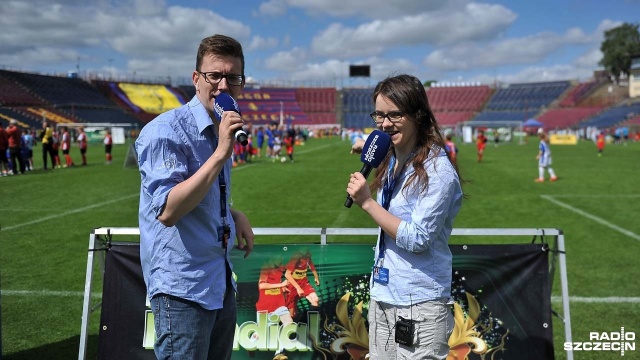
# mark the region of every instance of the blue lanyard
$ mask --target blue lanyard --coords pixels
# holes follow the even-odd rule
[[[415,148],[410,154],[399,173],[397,177],[394,176],[394,168],[396,163],[396,159],[395,155],[391,156],[387,171],[387,178],[385,184],[383,185],[382,198],[382,205],[385,210],[389,211],[390,204],[392,197],[396,184],[400,181],[407,163],[409,163],[415,154]],[[380,233],[379,252],[379,258],[384,259],[386,247],[385,241],[384,232],[381,227]]]
[[[222,223],[222,234],[218,234],[225,238],[224,248],[226,251],[226,241],[230,235],[230,227],[227,222],[227,196],[226,187],[227,189],[224,173],[225,175],[225,166],[224,164],[219,174],[218,178],[220,194],[220,215]],[[214,137],[214,139],[218,140],[213,127],[209,127]]]
[[[226,188],[226,184],[224,176],[224,167],[220,170],[219,177],[218,177],[220,192],[220,205],[221,211],[220,213],[223,224],[223,226],[227,226],[227,219],[226,217],[227,213]]]

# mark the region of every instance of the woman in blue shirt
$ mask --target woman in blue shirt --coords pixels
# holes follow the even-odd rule
[[[457,166],[445,153],[445,142],[429,104],[424,87],[418,78],[408,75],[400,75],[386,78],[376,86],[372,98],[376,109],[371,115],[378,129],[391,136],[392,147],[377,171],[370,189],[363,175],[358,172],[351,174],[347,192],[352,198],[380,227],[370,287],[369,324],[369,350],[371,359],[446,359],[449,351],[448,339],[453,329],[453,316],[450,308],[452,257],[448,244],[454,220],[461,206],[463,196]],[[356,153],[362,151],[363,142],[357,142],[352,149]],[[372,198],[371,191],[377,191],[377,201]]]

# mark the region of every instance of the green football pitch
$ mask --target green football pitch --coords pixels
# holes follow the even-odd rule
[[[474,144],[459,144],[459,161],[463,177],[468,180],[463,189],[468,196],[454,224],[455,228],[561,228],[565,236],[573,341],[588,341],[592,332],[640,332],[640,267],[638,261],[640,250],[640,143],[608,144],[602,157],[597,157],[595,144],[585,140],[574,146],[552,145],[554,168],[560,179],[556,182],[534,183],[537,172],[537,139],[531,136],[525,144],[488,144],[483,161],[478,164]],[[105,165],[102,144],[90,144],[88,166],[43,171],[39,146],[35,150],[35,170],[24,175],[0,177],[0,262],[2,343],[3,359],[75,359],[78,355],[88,242],[92,229],[100,227],[136,227],[140,176],[137,169],[123,166],[129,145],[115,145],[113,165]],[[245,212],[254,227],[293,227],[370,228],[376,225],[356,206],[350,209],[343,207],[349,174],[361,168],[359,156],[349,154],[350,144],[337,138],[312,139],[295,149],[295,162],[274,162],[262,157],[233,169],[232,205]],[[532,239],[452,236],[451,244],[480,243],[528,243]],[[99,312],[97,308],[90,317],[88,359],[96,358]],[[565,359],[563,322],[554,317],[554,345],[557,359]],[[619,359],[620,351],[574,351],[574,359]],[[554,280],[552,308],[562,314],[559,281]],[[299,241],[295,239],[257,236],[257,244]],[[101,284],[97,275],[93,303],[99,303]],[[625,352],[624,358],[640,358],[639,350]],[[79,150],[72,148],[74,162],[79,163]]]

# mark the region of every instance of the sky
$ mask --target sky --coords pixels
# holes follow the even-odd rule
[[[588,81],[598,69],[604,32],[625,23],[637,24],[640,20],[640,0],[489,0],[484,2],[463,0],[227,0],[0,0],[0,69],[62,75],[79,70],[80,76],[107,77],[134,80],[144,79],[169,81],[175,85],[190,84],[198,46],[202,39],[213,34],[224,34],[235,38],[243,45],[246,61],[245,73],[251,81],[265,84],[348,87],[371,86],[391,74],[410,73],[425,81],[461,84],[469,83],[494,84],[569,80]],[[349,77],[349,65],[371,65],[371,78]]]

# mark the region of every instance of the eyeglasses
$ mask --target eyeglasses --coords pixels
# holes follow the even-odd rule
[[[395,123],[399,122],[404,116],[404,114],[400,111],[393,111],[388,113],[376,112],[375,111],[370,114],[370,116],[377,125],[381,125],[384,121],[386,117],[390,122]]]
[[[223,74],[219,72],[215,71],[211,72],[203,72],[197,71],[202,75],[203,75],[206,82],[212,85],[218,84],[224,77],[229,85],[240,86],[243,82],[245,78],[245,75],[229,74]]]

